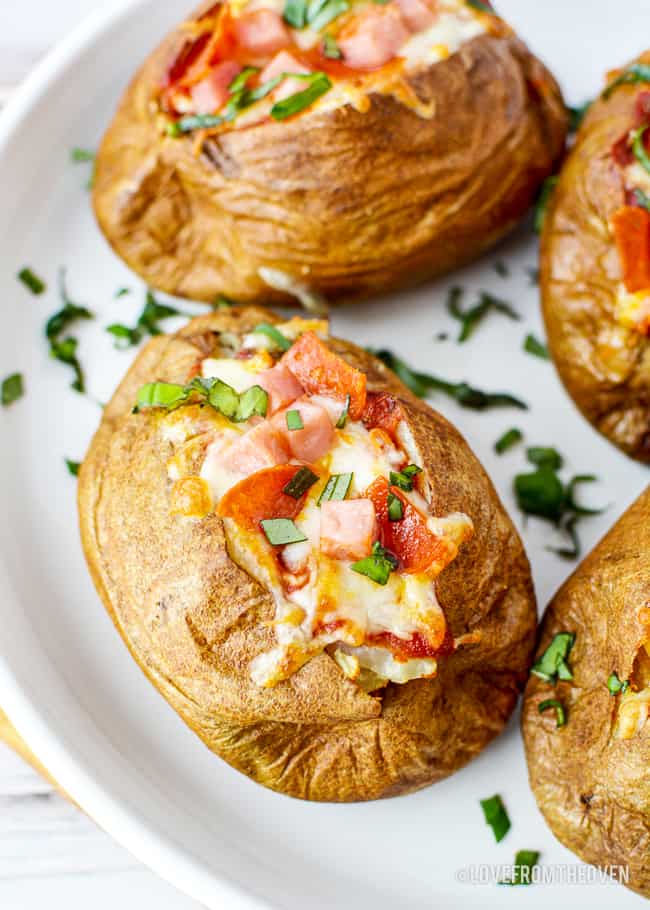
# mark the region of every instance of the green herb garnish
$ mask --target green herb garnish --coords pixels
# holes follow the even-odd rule
[[[631,135],[632,149],[635,157],[646,172],[650,174],[650,158],[644,144],[644,137],[648,128],[647,124],[633,131]]]
[[[266,336],[273,342],[276,347],[283,351],[287,351],[291,347],[293,342],[284,336],[276,327],[269,323],[263,322],[255,326],[252,331],[254,333],[264,334]]]
[[[650,198],[642,189],[636,188],[632,194],[638,206],[650,211]]]
[[[493,311],[501,313],[511,319],[520,320],[519,314],[506,302],[486,292],[481,292],[479,300],[475,305],[465,310],[460,308],[459,288],[451,288],[447,304],[450,315],[461,323],[461,329],[457,340],[460,344],[465,341],[471,336],[478,325],[489,312]]]
[[[305,75],[299,74],[289,74],[294,78],[305,79],[308,83],[307,88],[276,103],[271,109],[271,117],[276,120],[284,120],[303,110],[328,91],[331,87],[331,82],[325,73],[317,72]]]
[[[105,331],[113,335],[117,340],[116,347],[119,349],[125,349],[129,347],[137,345],[142,339],[142,333],[136,328],[132,328],[120,323],[112,323],[105,328]]]
[[[468,5],[473,8],[477,10],[485,13],[492,14],[493,11],[489,4],[483,0],[467,0]]]
[[[568,681],[573,680],[573,674],[567,662],[570,653],[575,641],[575,633],[561,632],[556,634],[541,656],[536,660],[530,672],[547,682],[554,684],[558,679]]]
[[[213,309],[217,310],[227,308],[234,307],[235,303],[224,295],[221,294],[220,293],[212,304]]]
[[[465,382],[453,383],[425,373],[412,370],[405,362],[391,351],[386,349],[374,350],[370,349],[380,360],[396,373],[415,395],[422,398],[427,397],[431,391],[441,391],[456,400],[458,404],[464,407],[476,410],[483,410],[495,407],[514,407],[520,409],[527,410],[528,406],[522,401],[506,393],[487,393],[481,390],[474,388]]]
[[[129,327],[119,323],[114,323],[106,327],[106,331],[114,336],[117,340],[116,347],[123,349],[136,345],[147,335],[156,336],[162,334],[162,330],[157,323],[161,320],[175,316],[186,315],[174,307],[157,301],[152,292],[148,290],[146,294],[145,305],[134,327]]]
[[[539,268],[533,267],[527,267],[526,271],[529,279],[530,284],[535,286],[539,285],[540,273]]]
[[[353,476],[353,472],[348,473],[336,474],[330,476],[325,486],[318,499],[317,504],[320,506],[323,502],[333,500],[344,500],[349,490]]]
[[[546,215],[548,204],[558,182],[559,177],[555,175],[546,178],[543,183],[535,205],[534,220],[534,229],[536,233],[540,234],[542,230]]]
[[[544,467],[532,473],[516,475],[514,483],[515,493],[519,507],[525,514],[543,518],[558,524],[563,514],[565,505],[565,493],[564,486],[554,470]]]
[[[28,267],[23,267],[16,276],[34,295],[39,295],[46,290],[46,283],[41,279]]]
[[[508,277],[510,273],[507,264],[501,260],[497,260],[493,265],[494,270],[499,276],[503,278]]]
[[[394,521],[400,521],[403,517],[403,502],[393,493],[389,491],[387,499],[387,509],[389,520]]]
[[[413,464],[409,464],[405,468],[398,472],[390,471],[389,476],[390,484],[408,492],[413,489],[414,481],[414,477],[418,474],[422,472],[421,468]]]
[[[552,708],[555,709],[556,715],[556,727],[559,728],[566,724],[566,712],[563,704],[557,699],[546,699],[539,703],[538,708],[539,712],[542,713],[547,710]]]
[[[253,385],[240,394],[238,406],[233,420],[237,422],[243,422],[255,415],[265,417],[268,409],[268,394],[260,385]],[[212,390],[208,397],[208,401],[211,401]]]
[[[304,534],[295,524],[293,520],[285,518],[277,518],[275,519],[265,519],[260,522],[262,528],[269,542],[274,546],[278,546],[305,541],[307,538]]]
[[[583,105],[576,107],[566,107],[569,114],[569,131],[573,133],[577,132],[583,121],[586,114],[592,103],[591,101],[587,101]]]
[[[307,0],[286,0],[283,15],[285,21],[294,28],[301,29],[305,27],[307,20]]]
[[[516,853],[514,866],[513,879],[499,882],[499,884],[512,886],[529,885],[533,882],[533,869],[537,865],[539,857],[539,851],[525,850],[521,850]]]
[[[615,89],[624,84],[634,84],[650,82],[650,64],[640,63],[636,62],[627,67],[624,71],[609,84],[602,93],[602,97],[606,99],[613,93]]]
[[[536,338],[531,332],[525,338],[523,345],[523,349],[528,353],[543,359],[550,359],[550,355],[547,346]]]
[[[299,430],[305,428],[299,410],[293,409],[286,412],[286,421],[287,429],[291,431]]]
[[[2,382],[0,394],[0,399],[3,407],[7,407],[16,401],[24,395],[24,385],[22,373],[14,373],[6,377]]]
[[[614,696],[618,694],[624,694],[628,689],[630,684],[629,680],[621,680],[616,672],[612,672],[608,678],[607,683],[607,687],[611,695]]]
[[[283,487],[283,492],[288,495],[297,500],[301,498],[304,494],[311,486],[319,480],[318,475],[305,466],[301,466],[290,481]]]
[[[69,473],[73,476],[77,477],[78,475],[81,464],[81,462],[74,461],[69,459],[65,458],[65,463],[67,467]]]
[[[86,307],[73,302],[69,297],[67,290],[65,277],[67,272],[62,267],[59,271],[59,290],[61,299],[63,302],[63,307],[47,320],[45,331],[46,336],[50,341],[54,340],[74,322],[79,319],[90,319],[94,318],[93,313]]]
[[[517,428],[512,428],[507,431],[495,442],[494,447],[497,454],[501,455],[523,439],[523,432]]]
[[[346,424],[348,416],[350,403],[351,399],[350,395],[348,394],[345,399],[344,407],[335,425],[336,429],[343,429]]]
[[[342,59],[342,53],[333,35],[326,33],[323,39],[323,52],[324,56],[330,59]]]
[[[350,568],[354,571],[367,577],[376,583],[382,585],[386,585],[389,579],[390,573],[398,568],[399,563],[397,559],[393,554],[386,550],[376,541],[373,546],[371,555],[352,564]]]
[[[121,287],[115,292],[114,299],[118,299],[131,293],[130,288],[126,287]]]
[[[501,798],[498,794],[492,797],[480,801],[486,822],[492,829],[496,842],[500,842],[505,837],[511,826],[509,818]]]
[[[526,452],[527,458],[529,462],[541,468],[549,468],[554,471],[561,469],[563,462],[562,456],[552,447],[538,447],[529,447]]]
[[[67,337],[61,341],[53,340],[50,343],[50,356],[62,363],[72,367],[75,377],[71,385],[72,388],[80,393],[85,392],[85,382],[83,372],[77,356],[78,340],[73,337]]]
[[[266,417],[268,406],[268,396],[265,390],[256,385],[239,394],[230,386],[221,380],[213,378],[205,379],[197,377],[185,386],[177,384],[160,382],[148,383],[142,386],[138,393],[134,413],[138,412],[144,408],[160,408],[171,410],[190,402],[205,402],[234,422],[242,422],[255,415]]]
[[[235,77],[228,87],[228,91],[232,94],[238,93],[245,88],[250,77],[259,71],[259,67],[247,66]]]
[[[95,152],[90,150],[78,147],[74,147],[71,151],[71,160],[76,163],[91,162],[95,161]]]
[[[310,11],[313,4],[310,4],[308,14],[308,19],[310,26],[314,31],[319,32],[332,21],[350,8],[350,4],[345,0],[327,0],[327,2],[321,5],[319,11],[313,18],[309,18]]]
[[[180,135],[200,129],[207,129],[222,125],[228,118],[221,115],[207,114],[201,115],[192,115],[183,117],[179,120],[170,122],[167,127],[167,134],[176,139]]]

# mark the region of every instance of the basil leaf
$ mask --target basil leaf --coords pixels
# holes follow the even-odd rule
[[[650,197],[642,190],[637,188],[633,192],[633,196],[637,205],[640,207],[650,211]]]
[[[550,359],[549,349],[530,332],[525,338],[523,346],[524,351],[530,354],[538,357],[542,359]]]
[[[331,88],[331,82],[325,73],[317,72],[304,77],[294,73],[292,78],[304,78],[310,80],[306,89],[276,103],[271,110],[271,117],[276,120],[283,120],[303,110],[309,106]]]
[[[530,885],[533,880],[533,869],[537,864],[539,857],[539,851],[525,850],[521,850],[516,853],[513,874],[513,879],[499,882],[500,885],[518,886],[521,885]]]
[[[301,29],[305,27],[307,19],[307,0],[287,0],[284,8],[283,17],[285,21],[294,28]]]
[[[556,727],[559,728],[566,724],[566,712],[562,703],[556,699],[547,699],[539,703],[538,708],[539,712],[542,713],[549,709],[554,708],[556,712]]]
[[[182,134],[188,133],[198,129],[207,129],[222,125],[228,119],[224,116],[211,114],[205,114],[201,115],[191,115],[180,118],[179,120],[170,122],[167,127],[167,134],[175,138]]]
[[[126,287],[121,287],[115,292],[114,299],[118,299],[131,293],[130,288]]]
[[[307,540],[307,538],[291,519],[283,518],[278,518],[274,519],[263,519],[260,523],[265,534],[268,540],[272,545],[277,546],[300,542]]]
[[[319,32],[332,21],[350,8],[350,4],[345,0],[331,0],[322,6],[318,14],[314,18],[310,20],[310,27],[315,31]]]
[[[632,132],[631,136],[632,142],[632,149],[635,157],[646,172],[650,174],[650,158],[644,144],[644,137],[648,128],[647,124]]]
[[[486,292],[481,292],[478,304],[466,310],[461,309],[460,300],[463,291],[456,287],[451,289],[448,297],[447,306],[450,315],[462,324],[457,341],[461,344],[472,335],[478,325],[490,311],[499,312],[511,319],[520,320],[519,314],[506,302]]]
[[[517,502],[521,510],[526,514],[541,517],[554,522],[558,522],[562,516],[565,505],[564,487],[554,470],[547,467],[543,467],[532,473],[515,475],[514,486]]]
[[[210,385],[207,396],[207,400],[209,404],[229,419],[233,419],[237,417],[239,406],[239,396],[235,390],[231,386],[219,379],[215,379]]]
[[[383,586],[388,582],[391,572],[397,569],[399,565],[397,558],[393,554],[386,550],[376,541],[373,546],[371,555],[352,564],[350,568],[354,571],[367,577],[374,582]]]
[[[400,521],[403,517],[403,502],[393,493],[389,491],[387,499],[387,509],[389,520],[394,521]]]
[[[399,488],[405,491],[412,491],[414,483],[413,478],[423,470],[414,464],[410,464],[399,472],[389,471],[389,478],[390,484]]]
[[[501,260],[497,260],[493,266],[495,271],[500,277],[504,278],[508,277],[510,273],[507,264]]]
[[[575,490],[578,484],[595,482],[598,478],[594,475],[575,475],[569,482],[567,486],[566,497],[567,508],[572,510],[577,516],[594,515],[602,514],[605,510],[605,507],[591,509],[579,505],[575,500]]]
[[[581,550],[580,541],[577,533],[576,526],[578,520],[578,516],[574,514],[569,516],[568,518],[560,523],[560,529],[569,536],[571,543],[571,547],[546,547],[547,550],[562,558],[570,560],[575,560],[580,556]]]
[[[154,382],[143,385],[139,390],[137,396],[137,409],[146,408],[164,408],[170,410],[180,406],[188,400],[189,394],[186,387],[176,384],[161,382]]]
[[[345,427],[347,420],[351,398],[352,397],[348,394],[345,399],[344,407],[335,425],[336,429],[341,429]]]
[[[228,91],[232,94],[237,93],[246,87],[246,83],[250,77],[259,71],[259,67],[247,66],[235,77],[228,87]]]
[[[353,472],[348,473],[336,474],[330,476],[326,484],[317,501],[319,507],[324,501],[335,500],[344,500],[349,490],[353,476]]]
[[[497,454],[501,455],[523,439],[523,433],[517,428],[512,428],[507,431],[495,442],[494,447]]]
[[[46,283],[39,277],[28,267],[23,267],[16,277],[35,295],[41,295],[46,289]]]
[[[220,294],[211,305],[215,310],[233,307],[235,303],[225,296]]]
[[[14,373],[6,377],[2,382],[0,394],[0,399],[3,407],[7,407],[16,401],[24,395],[24,385],[22,373]]]
[[[89,162],[94,162],[95,158],[95,153],[91,150],[75,147],[71,151],[71,160],[76,163]]]
[[[265,417],[268,409],[268,394],[260,385],[254,385],[239,395],[239,402],[234,419],[238,422],[246,421],[254,415]]]
[[[253,334],[263,334],[269,338],[274,344],[278,348],[283,351],[287,351],[291,347],[293,342],[286,338],[276,327],[269,323],[263,322],[255,326],[252,330]]]
[[[540,657],[536,660],[530,672],[549,683],[555,683],[558,677],[564,680],[573,680],[573,675],[567,662],[570,653],[575,641],[575,633],[562,632],[556,634],[551,642]]]
[[[628,680],[622,681],[615,671],[609,675],[607,682],[607,687],[611,695],[614,696],[618,694],[624,694],[628,689],[630,684]]]
[[[75,377],[70,386],[75,390],[82,394],[85,390],[85,382],[83,372],[77,356],[78,340],[73,337],[68,337],[61,341],[52,340],[50,344],[50,357],[72,367]]]
[[[113,335],[116,339],[115,347],[122,350],[138,344],[142,338],[141,332],[136,328],[131,328],[119,323],[113,323],[106,327],[105,331]]]
[[[318,475],[305,466],[301,466],[290,481],[283,487],[283,492],[288,495],[297,500],[301,498],[306,491],[318,481]]]
[[[289,431],[293,431],[303,429],[304,425],[299,411],[294,409],[293,409],[286,412],[286,426]]]
[[[145,306],[137,321],[137,328],[150,335],[153,336],[162,334],[162,329],[157,325],[158,321],[174,316],[186,315],[174,307],[167,304],[162,304],[157,301],[151,290],[147,290],[146,297]]]
[[[650,82],[650,64],[640,63],[636,62],[627,67],[624,71],[609,84],[602,93],[602,97],[606,99],[620,86],[626,84],[634,84]]]
[[[537,234],[541,233],[545,220],[548,204],[559,180],[559,176],[555,175],[546,178],[543,183],[535,205],[534,218],[534,230]]]
[[[81,462],[73,461],[69,459],[65,458],[65,463],[67,467],[69,473],[73,476],[77,477],[78,475],[81,464]]]
[[[563,465],[563,460],[561,455],[553,447],[529,447],[526,451],[528,461],[541,468],[549,468],[554,471],[559,470]]]
[[[539,285],[540,272],[539,268],[533,267],[528,267],[526,270],[528,275],[529,281],[531,285]]]
[[[510,829],[511,825],[509,818],[501,798],[498,794],[493,797],[479,801],[483,811],[486,823],[491,827],[497,844],[502,840]]]
[[[482,12],[491,14],[493,11],[490,5],[484,0],[467,0],[468,5],[473,8],[477,10]]]
[[[48,319],[45,329],[46,336],[50,341],[56,338],[64,331],[68,328],[70,324],[79,319],[93,319],[93,313],[84,306],[74,303],[68,296],[65,277],[66,273],[62,267],[59,271],[59,292],[64,305],[61,309]]]
[[[341,59],[343,55],[334,36],[329,33],[325,33],[323,40],[323,52],[324,56],[330,59]]]

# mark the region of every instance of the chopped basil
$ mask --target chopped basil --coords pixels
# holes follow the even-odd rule
[[[447,305],[448,311],[452,317],[461,323],[461,329],[457,340],[460,344],[465,341],[471,336],[478,325],[490,311],[499,312],[513,320],[519,320],[520,316],[508,303],[486,292],[481,292],[479,300],[475,305],[465,310],[461,309],[460,302],[462,291],[456,287],[450,290]]]
[[[492,797],[480,801],[486,822],[492,829],[496,842],[500,842],[505,837],[511,826],[509,818],[501,798],[498,794]]]
[[[294,28],[301,29],[305,27],[307,19],[307,0],[286,0],[283,15],[284,20]]]
[[[387,509],[389,520],[394,521],[400,521],[403,517],[403,502],[393,493],[389,491],[387,499]]]
[[[259,67],[247,66],[235,77],[228,87],[228,90],[232,95],[244,89],[249,78],[256,73],[259,72]]]
[[[615,89],[624,84],[634,84],[650,82],[650,64],[636,62],[627,67],[624,71],[609,84],[602,93],[602,97],[606,99],[613,93]]]
[[[63,302],[63,307],[47,320],[45,331],[46,337],[51,341],[55,339],[64,331],[68,328],[70,324],[79,319],[90,319],[94,318],[94,314],[85,306],[74,303],[68,296],[65,278],[66,273],[64,267],[59,270],[59,290],[61,299]]]
[[[50,343],[50,356],[60,362],[72,367],[75,377],[71,385],[73,389],[81,393],[85,392],[85,382],[83,372],[77,356],[78,339],[69,336],[61,341],[53,340]]]
[[[539,268],[533,267],[527,267],[526,271],[531,285],[539,285],[540,273]]]
[[[251,387],[239,395],[233,388],[221,380],[213,378],[205,379],[198,377],[185,386],[177,384],[158,382],[145,384],[139,390],[134,412],[138,412],[143,408],[163,408],[169,411],[191,401],[205,401],[233,422],[245,421],[254,415],[265,416],[268,408],[268,396],[265,390],[256,385]]]
[[[297,500],[301,498],[304,494],[311,486],[319,480],[318,475],[305,466],[301,466],[290,481],[283,487],[283,492],[288,495]]]
[[[495,271],[499,276],[503,278],[508,277],[510,273],[507,264],[501,260],[497,260],[493,266]]]
[[[632,143],[632,149],[635,157],[639,163],[647,173],[650,173],[650,158],[644,144],[644,137],[648,128],[647,124],[633,131],[631,135]]]
[[[138,391],[136,409],[139,410],[143,408],[162,408],[170,410],[186,402],[191,394],[186,387],[176,384],[161,382],[154,382],[143,385]]]
[[[105,331],[111,334],[117,339],[116,346],[119,349],[124,349],[138,344],[141,340],[142,336],[138,329],[129,327],[119,323],[113,323],[106,327]]]
[[[76,163],[89,162],[93,162],[95,159],[95,153],[91,150],[75,147],[71,151],[71,160]]]
[[[501,455],[523,439],[523,432],[517,428],[512,428],[507,431],[495,442],[494,447],[497,454]]]
[[[295,524],[293,520],[285,518],[278,518],[274,519],[265,519],[261,521],[262,528],[268,540],[272,545],[277,546],[300,542],[307,540],[307,538],[304,534]]]
[[[546,699],[539,703],[538,708],[539,712],[542,713],[549,709],[554,708],[556,712],[556,727],[559,728],[566,724],[566,712],[563,704],[557,699]]]
[[[638,206],[650,211],[650,197],[641,189],[638,188],[633,191],[633,196]]]
[[[39,277],[28,267],[23,267],[16,277],[35,295],[39,295],[46,290],[46,283]]]
[[[0,394],[0,399],[3,407],[7,407],[13,403],[24,395],[24,385],[22,373],[14,373],[6,377],[2,382]]]
[[[580,541],[577,533],[576,526],[579,519],[578,515],[573,514],[560,520],[558,527],[565,534],[569,537],[570,542],[570,546],[556,547],[547,546],[546,549],[560,557],[569,560],[576,560],[580,556],[581,550]]]
[[[65,458],[65,463],[67,467],[69,473],[73,476],[78,476],[79,470],[82,463]]]
[[[562,456],[553,447],[531,447],[526,450],[527,460],[540,468],[549,468],[554,471],[561,469],[563,462]]]
[[[349,490],[353,476],[353,472],[348,473],[336,474],[330,476],[325,486],[318,499],[317,504],[320,506],[323,502],[333,500],[344,500]]]
[[[391,572],[397,569],[399,564],[398,560],[393,554],[386,550],[376,541],[373,546],[371,555],[352,564],[350,568],[354,571],[367,577],[376,583],[382,585],[386,585],[389,579]]]
[[[351,398],[349,394],[347,394],[345,400],[344,407],[335,425],[336,429],[341,429],[345,427],[349,411],[350,402]]]
[[[144,307],[134,327],[129,327],[119,323],[114,323],[106,327],[106,331],[111,334],[117,339],[116,348],[123,349],[137,345],[147,334],[153,336],[162,334],[162,330],[158,324],[160,320],[184,314],[174,307],[157,301],[152,292],[147,290]]]
[[[569,114],[569,132],[574,133],[578,130],[582,123],[587,112],[591,105],[592,101],[588,101],[578,107],[573,107],[569,106],[567,110]]]
[[[321,5],[319,11],[311,20],[308,13],[308,19],[310,26],[314,31],[319,32],[332,21],[350,8],[350,4],[345,0],[327,0],[327,2]],[[310,4],[309,11],[311,11],[312,4]]]
[[[549,683],[555,683],[558,679],[568,681],[573,680],[573,674],[567,662],[570,653],[575,641],[575,633],[561,632],[556,634],[541,656],[535,661],[530,672]]]
[[[323,52],[324,56],[330,59],[342,59],[342,53],[334,36],[329,33],[325,33],[323,40]]]
[[[118,299],[131,293],[130,288],[126,287],[121,287],[115,292],[114,299]]]
[[[545,220],[548,204],[558,182],[559,177],[555,175],[546,178],[543,183],[535,205],[534,220],[534,229],[537,234],[541,233]]]
[[[614,696],[618,694],[624,694],[628,689],[630,684],[628,679],[623,681],[619,678],[618,674],[614,671],[609,675],[607,682],[607,687],[611,695]]]
[[[228,119],[224,116],[211,114],[204,114],[202,115],[192,115],[183,117],[179,120],[170,122],[167,126],[167,132],[171,137],[176,138],[182,134],[194,131],[200,129],[207,129],[222,125]]]
[[[516,853],[512,880],[499,881],[499,884],[512,886],[529,885],[533,882],[533,869],[537,865],[539,857],[539,851],[527,850],[521,850]]]
[[[564,486],[553,469],[541,468],[534,472],[526,474],[520,474],[515,477],[514,487],[518,505],[525,514],[540,517],[557,523],[562,515],[564,507]]]
[[[286,421],[287,429],[291,431],[299,430],[305,428],[299,410],[293,409],[286,412]]]
[[[385,349],[373,350],[369,350],[392,370],[417,397],[425,398],[432,391],[441,391],[456,400],[458,404],[464,407],[476,410],[483,410],[494,407],[514,407],[520,409],[527,410],[528,406],[522,401],[506,393],[488,393],[472,387],[465,382],[453,383],[425,373],[412,370],[404,361],[389,350]]]
[[[399,488],[405,491],[412,491],[414,483],[413,477],[422,472],[421,468],[413,464],[409,464],[405,468],[398,472],[390,471],[389,476],[390,484]]]
[[[268,394],[260,385],[253,385],[240,394],[237,409],[233,419],[237,422],[243,422],[255,415],[262,417],[266,416],[268,408]],[[211,403],[212,393],[212,389],[207,399]]]
[[[224,295],[219,294],[215,300],[212,304],[213,309],[215,310],[233,307],[236,304]]]
[[[596,482],[598,478],[594,475],[576,475],[572,478],[567,486],[566,497],[567,508],[579,516],[585,516],[602,514],[605,508],[596,508],[592,509],[579,505],[575,500],[575,489],[579,484]]]
[[[550,355],[548,349],[545,344],[540,341],[530,332],[525,338],[523,345],[523,349],[528,353],[543,359],[550,359]]]
[[[331,81],[324,72],[317,72],[305,75],[299,74],[289,74],[294,78],[305,79],[308,83],[307,88],[276,103],[271,109],[271,117],[276,120],[283,120],[303,110],[309,106],[331,88]]]
[[[486,0],[467,0],[468,5],[473,8],[479,11],[486,13],[493,13],[492,8]]]
[[[253,330],[253,333],[265,334],[274,344],[278,348],[283,351],[287,351],[291,347],[293,342],[280,332],[276,327],[269,323],[263,322],[255,326]]]

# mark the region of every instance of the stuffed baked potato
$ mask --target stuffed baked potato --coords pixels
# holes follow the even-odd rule
[[[551,352],[565,386],[581,410],[597,429],[630,456],[650,463],[650,158],[650,52],[631,65],[610,75],[606,90],[590,108],[554,190],[543,228],[540,277],[544,313]]]
[[[541,630],[540,655],[526,689],[522,721],[531,784],[540,807],[556,837],[585,860],[603,867],[629,869],[629,886],[650,898],[650,723],[648,719],[650,704],[650,493],[649,487],[583,562],[557,594],[545,614]],[[558,701],[561,707],[546,703],[549,699]]]
[[[323,300],[363,296],[445,272],[477,256],[504,235],[526,213],[544,177],[553,172],[564,147],[566,115],[558,86],[544,67],[502,21],[479,0],[393,0],[387,3],[346,0],[234,0],[203,6],[164,41],[141,68],[124,97],[98,152],[93,197],[98,222],[117,253],[154,288],[211,302],[219,293],[250,304],[298,300],[313,307]]]
[[[158,336],[147,344],[110,402],[79,474],[79,507],[83,546],[98,591],[135,659],[162,694],[214,752],[262,784],[294,796],[315,800],[350,801],[390,796],[425,786],[459,769],[501,731],[515,705],[535,643],[535,603],[528,563],[520,540],[485,473],[455,428],[410,393],[382,363],[355,345],[327,337],[327,322],[294,318],[284,323],[267,311],[252,307],[225,309],[194,319],[173,337]]]

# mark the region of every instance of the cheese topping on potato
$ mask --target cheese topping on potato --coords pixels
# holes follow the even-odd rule
[[[228,342],[200,363],[200,374],[183,386],[155,382],[141,389],[138,407],[167,407],[159,427],[174,451],[168,462],[171,513],[183,520],[200,520],[213,510],[222,518],[230,557],[272,594],[275,603],[274,646],[253,660],[250,677],[261,686],[274,686],[327,648],[347,677],[370,691],[392,682],[436,675],[438,657],[455,649],[437,594],[435,581],[474,530],[470,519],[462,513],[434,517],[430,512],[420,456],[397,398],[367,390],[365,375],[338,356],[320,339],[326,336],[326,322],[296,318],[279,325],[262,324],[253,332]]]
[[[419,98],[404,77],[433,65],[457,52],[464,44],[487,31],[501,31],[506,28],[498,19],[465,0],[389,0],[385,3],[356,0],[235,0],[215,6],[198,21],[184,25],[189,37],[168,72],[159,100],[166,129],[173,137],[196,130],[222,131],[249,126],[270,119],[283,120],[307,110],[328,111],[349,104],[359,111],[368,110],[370,93],[390,94],[425,118],[435,115],[435,106]]]

